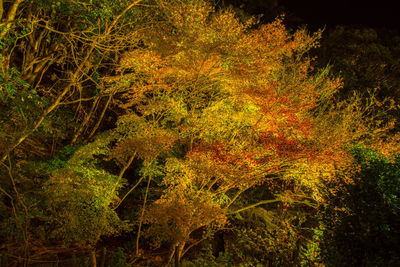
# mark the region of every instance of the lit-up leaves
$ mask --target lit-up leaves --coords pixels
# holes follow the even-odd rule
[[[251,107],[241,108],[235,104],[233,98],[228,98],[210,103],[209,106],[202,109],[198,112],[195,113],[195,117],[189,119],[185,124],[191,128],[190,131],[195,132],[198,139],[210,141],[215,140],[231,140],[232,143],[239,138],[251,128],[256,122],[256,107],[253,111]]]
[[[120,136],[115,147],[113,148],[112,153],[114,158],[121,158],[125,159],[136,153],[140,159],[153,160],[162,154],[168,152],[172,147],[177,138],[176,133],[168,129],[159,127],[146,119],[130,113],[129,115],[121,116],[116,129]]]
[[[122,58],[118,76],[107,79],[114,88],[122,93],[115,98],[124,114],[118,117],[116,132],[119,136],[112,153],[115,158],[124,160],[132,155],[148,161],[155,160],[165,172],[162,181],[165,193],[148,208],[146,221],[159,228],[154,235],[174,243],[186,243],[190,238],[190,233],[201,227],[224,223],[228,208],[240,193],[254,186],[265,184],[267,190],[278,194],[285,186],[278,187],[278,183],[291,185],[293,196],[275,200],[287,202],[311,197],[315,200],[322,200],[319,193],[320,179],[326,177],[331,178],[337,164],[347,162],[349,157],[345,151],[345,144],[362,138],[369,131],[367,125],[358,119],[346,126],[353,114],[362,114],[358,102],[342,103],[342,107],[324,105],[341,84],[340,79],[330,78],[328,69],[312,74],[311,59],[305,56],[310,48],[316,47],[320,32],[310,37],[304,30],[289,35],[280,19],[250,31],[249,24],[243,25],[229,12],[215,12],[203,1],[172,1],[167,3],[161,1],[157,11],[164,16],[141,33],[143,45],[128,52]]]
[[[301,158],[309,156],[313,124],[308,112],[318,98],[317,84],[308,75],[311,63],[306,59],[302,60],[301,55],[315,45],[316,36],[310,37],[303,31],[292,36],[287,33],[280,20],[252,31],[248,30],[248,25],[243,25],[229,12],[210,13],[210,7],[199,1],[190,1],[186,3],[163,3],[160,7],[166,18],[143,33],[143,46],[125,54],[121,61],[120,76],[107,79],[122,87],[123,92],[119,100],[119,106],[126,110],[125,115],[119,116],[116,131],[121,136],[113,150],[114,157],[126,158],[135,153],[137,157],[148,160],[165,159],[165,174],[163,182],[167,189],[161,199],[151,205],[148,215],[148,221],[165,229],[156,232],[169,233],[169,242],[180,236],[182,242],[186,242],[192,231],[219,221],[224,212],[228,196],[235,190],[243,190],[264,183],[267,175],[277,175],[286,171]],[[181,151],[177,154],[170,153],[178,143]]]
[[[152,224],[151,230],[158,233],[160,240],[166,240],[172,243],[185,243],[190,241],[190,234],[195,230],[205,226],[210,226],[210,224],[219,225],[225,224],[227,220],[224,210],[216,202],[213,194],[205,190],[199,191],[181,187],[179,185],[168,190],[159,200],[155,201],[149,210],[146,217],[147,222]]]
[[[128,230],[128,225],[120,220],[115,212],[111,207],[114,202],[118,199],[117,196],[118,189],[123,185],[117,176],[111,174],[95,166],[94,162],[93,155],[101,155],[105,152],[99,144],[100,142],[95,142],[77,151],[73,157],[67,162],[66,166],[53,172],[50,178],[44,185],[44,191],[47,197],[47,201],[48,207],[53,217],[51,224],[53,229],[50,235],[54,238],[68,242],[77,242],[83,245],[88,245],[95,244],[101,236],[116,234],[124,230]],[[106,135],[104,139],[107,140]]]
[[[218,144],[213,144],[211,145],[206,145],[195,148],[192,152],[187,155],[187,164],[188,168],[192,169],[196,175],[194,181],[197,182],[199,188],[206,187],[209,191],[213,188],[212,192],[224,193],[230,189],[240,187],[242,188],[248,186],[248,183],[254,183],[253,179],[249,181],[247,173],[244,169],[245,163],[240,163],[238,155],[231,153]]]

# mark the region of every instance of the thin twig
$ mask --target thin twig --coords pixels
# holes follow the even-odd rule
[[[89,121],[91,117],[95,110],[98,103],[101,98],[102,97],[97,97],[95,101],[92,104],[92,105],[91,109],[89,113],[85,118],[82,124],[75,135],[72,141],[72,143],[75,143],[77,139],[82,132],[84,128]],[[87,101],[84,99],[80,99],[76,102]],[[88,99],[93,99],[93,97]]]
[[[0,192],[1,192],[12,200],[13,200],[13,197],[9,194],[2,188],[0,186]]]
[[[118,203],[114,208],[114,210],[118,208],[120,205],[131,192],[143,181],[144,177],[143,175],[136,184],[130,189]]]
[[[236,194],[231,200],[225,208],[226,209],[228,209],[233,203],[242,193],[248,189],[249,188],[247,188],[243,190],[239,190]]]
[[[29,245],[28,228],[29,218],[28,209],[23,200],[17,189],[15,181],[13,177],[12,170],[12,164],[10,155],[8,155],[8,157],[9,167],[4,164],[8,170],[9,177],[11,181],[13,188],[17,198],[17,200],[24,210],[24,223],[23,233],[24,243],[24,256],[27,260],[24,260],[24,267],[28,266],[29,260]],[[16,218],[16,220],[18,220],[16,211],[14,205],[14,211]]]
[[[95,126],[92,130],[88,137],[89,140],[93,135],[94,135],[98,128],[102,120],[109,105],[112,99],[113,95],[111,94],[110,94],[106,103],[99,118],[98,118],[97,122]]]
[[[116,183],[115,184],[112,190],[112,194],[114,193],[123,176],[125,172],[129,167],[133,161],[137,153],[138,152],[134,152],[128,160],[128,161],[123,167],[121,170]],[[121,200],[117,206],[118,207],[119,205],[122,201]]]
[[[147,198],[149,190],[151,179],[151,175],[149,175],[148,181],[146,189],[145,196],[142,209],[141,214],[139,221],[139,226],[136,241],[136,255],[140,254],[139,253],[139,241],[141,233],[141,229],[144,215]]]

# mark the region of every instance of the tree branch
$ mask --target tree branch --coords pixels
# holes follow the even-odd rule
[[[99,118],[98,118],[97,122],[95,126],[92,130],[88,137],[89,140],[92,136],[93,136],[100,125],[101,122],[110,103],[112,99],[113,94],[110,94],[106,103]]]
[[[283,200],[279,199],[275,199],[271,200],[267,200],[261,201],[257,203],[251,205],[235,211],[227,213],[227,215],[229,215],[239,213],[246,210],[251,209],[260,205],[273,203],[277,202],[281,202]]]
[[[148,180],[147,186],[146,189],[145,196],[142,208],[141,215],[139,221],[139,226],[136,241],[136,255],[139,255],[139,241],[141,233],[141,229],[143,221],[144,213],[145,211],[148,194],[151,180],[151,175],[149,175]]]
[[[9,30],[11,25],[11,20],[12,22],[15,18],[18,7],[24,0],[16,0],[12,6],[11,7],[8,13],[7,22],[5,28],[0,34],[0,40],[2,40],[4,36],[8,33]],[[4,13],[3,6],[3,0],[0,0],[1,7],[0,10],[2,16],[3,11]],[[0,18],[1,20],[1,17]]]
[[[3,10],[3,0],[0,0],[0,22],[2,20],[4,8]]]
[[[40,126],[49,113],[50,113],[59,105],[61,101],[64,97],[76,83],[78,79],[78,76],[83,70],[86,66],[86,63],[90,56],[94,50],[96,45],[96,41],[94,41],[91,46],[85,57],[78,67],[74,74],[73,73],[72,78],[68,85],[66,86],[62,92],[57,98],[55,102],[44,111],[42,115],[39,119],[35,124],[33,128],[21,136],[6,152],[0,160],[0,162],[2,162],[6,159],[7,155],[17,147],[28,137]]]
[[[106,34],[110,33],[112,29],[121,17],[123,15],[128,11],[134,6],[141,2],[143,0],[136,0],[123,10],[114,20],[111,25],[108,29]]]

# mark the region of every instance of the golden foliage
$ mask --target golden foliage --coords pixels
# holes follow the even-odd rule
[[[244,25],[229,11],[216,12],[204,1],[160,1],[158,7],[163,19],[151,25],[140,34],[143,45],[125,53],[120,63],[119,76],[104,79],[113,87],[121,92],[118,102],[125,114],[119,117],[117,131],[120,137],[113,151],[114,158],[127,157],[136,153],[139,158],[156,161],[164,168],[163,183],[166,189],[162,197],[154,202],[146,214],[148,222],[161,228],[165,239],[172,242],[185,243],[194,230],[216,223],[220,225],[226,222],[226,211],[236,198],[233,194],[267,182],[271,190],[274,186],[269,177],[274,176],[294,183],[299,196],[309,195],[316,201],[320,201],[319,189],[321,179],[331,179],[336,169],[350,160],[345,145],[356,142],[376,142],[379,132],[384,133],[385,129],[375,127],[364,119],[366,110],[358,98],[335,105],[329,105],[333,95],[342,84],[340,78],[331,78],[327,68],[317,73],[313,71],[307,52],[318,45],[321,31],[309,36],[304,29],[291,34],[283,26],[282,18],[256,29],[250,29],[251,21]]]

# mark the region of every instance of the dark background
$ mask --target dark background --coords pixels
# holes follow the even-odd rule
[[[359,0],[273,0],[216,0],[221,4],[228,6],[230,5],[239,8],[252,15],[263,14],[262,22],[268,22],[278,15],[285,13],[286,15],[285,21],[288,26],[295,27],[306,25],[308,29],[313,30],[326,27],[329,28],[339,25],[351,25],[377,28],[400,29],[400,0],[375,0],[371,1]]]
[[[328,0],[281,0],[282,5],[289,11],[294,13],[307,24],[311,27],[321,27],[325,26],[329,27],[340,24],[349,25],[361,25],[375,28],[376,27],[381,27],[399,29],[400,27],[400,10],[398,7],[400,1],[388,0],[376,0],[372,1],[358,0],[334,0],[336,1]],[[398,3],[396,7],[396,2]]]

